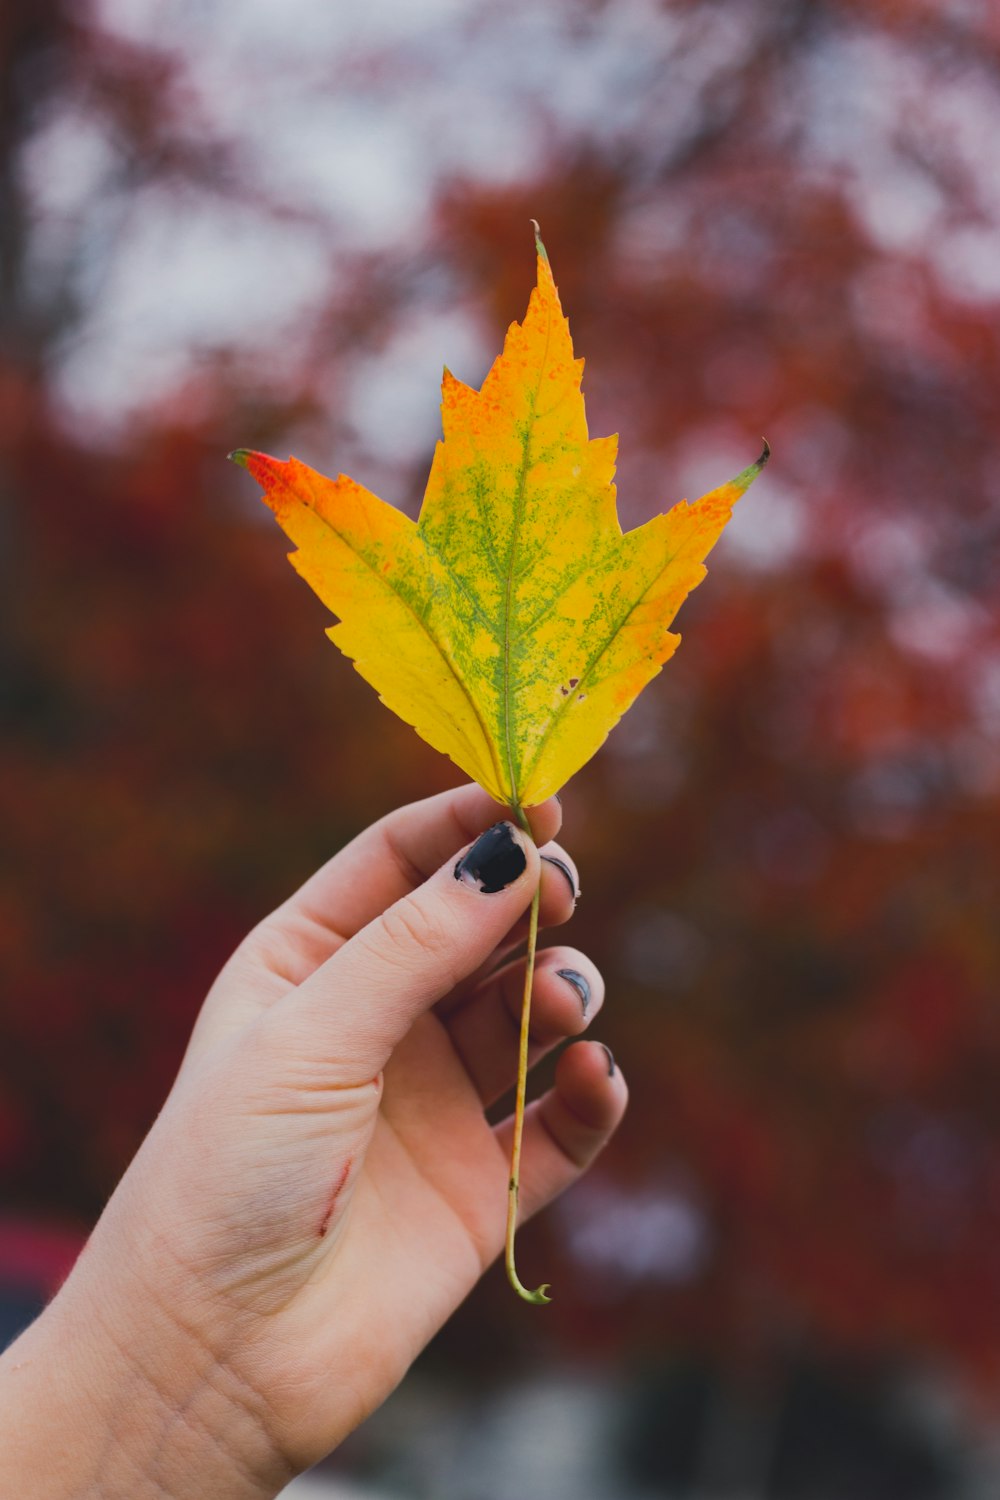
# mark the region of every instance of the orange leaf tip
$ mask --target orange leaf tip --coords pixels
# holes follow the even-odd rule
[[[246,449],[237,449],[227,455],[228,459],[247,470],[267,491],[285,477],[288,465],[262,452]]]

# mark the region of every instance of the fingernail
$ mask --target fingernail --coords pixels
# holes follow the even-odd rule
[[[574,902],[578,899],[580,892],[577,890],[572,870],[563,860],[551,855],[541,855],[542,860],[558,868],[565,878],[569,886]]]
[[[501,821],[494,825],[480,836],[465,855],[458,860],[454,869],[454,878],[488,893],[496,893],[506,888],[524,872],[527,862],[524,850],[515,837],[513,828],[509,823]]]
[[[577,971],[568,968],[558,970],[557,974],[565,980],[577,993],[581,1003],[583,1015],[587,1016],[591,994],[591,986],[585,977]]]
[[[616,1070],[615,1060],[610,1048],[602,1042],[597,1043],[602,1047],[606,1054],[608,1061],[608,1076],[613,1077]]]

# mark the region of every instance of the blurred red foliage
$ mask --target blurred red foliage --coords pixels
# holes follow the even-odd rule
[[[1000,1351],[1000,594],[1000,348],[995,297],[959,286],[941,251],[985,217],[955,132],[931,131],[901,84],[884,139],[939,204],[930,229],[906,236],[893,219],[893,167],[879,190],[822,156],[807,96],[811,71],[865,43],[921,77],[998,82],[1000,38],[992,12],[962,25],[929,0],[759,7],[736,62],[710,70],[681,130],[659,93],[613,137],[551,135],[531,181],[442,180],[427,234],[400,249],[342,258],[294,357],[265,385],[240,355],[217,352],[123,438],[92,441],[63,419],[50,380],[62,317],[55,299],[26,319],[31,216],[9,168],[34,128],[30,109],[8,102],[1,225],[6,317],[0,384],[3,663],[0,1158],[6,1199],[22,1211],[86,1223],[98,1210],[163,1099],[205,986],[244,929],[343,840],[385,809],[448,784],[452,772],[389,715],[323,639],[324,611],[286,568],[282,538],[257,516],[255,495],[222,456],[240,442],[325,464],[344,432],[338,403],[361,359],[415,308],[453,303],[480,317],[490,348],[523,306],[531,276],[530,215],[540,218],[587,375],[592,431],[622,430],[621,512],[626,526],[743,466],[767,433],[776,456],[681,618],[682,650],[566,795],[565,838],[582,865],[587,944],[608,975],[610,1002],[600,1024],[632,1083],[631,1118],[592,1183],[524,1240],[525,1277],[536,1257],[561,1292],[543,1336],[634,1355],[673,1340],[763,1362],[804,1337],[858,1349],[942,1356],[989,1387]],[[45,56],[50,101],[78,67],[95,78],[93,110],[116,110],[148,177],[193,173],[224,197],[232,164],[216,142],[199,154],[183,134],[168,60],[95,50],[93,33],[52,4],[31,31],[16,4],[1,25],[14,72]],[[609,1233],[588,1262],[586,1216],[610,1185],[669,1204],[691,1254],[663,1228],[642,1265]],[[472,1304],[481,1325],[510,1340],[500,1279]],[[412,508],[436,433],[428,429],[424,456],[398,466],[395,495]],[[343,467],[386,494],[355,449]],[[672,6],[673,21],[694,28],[696,7]]]

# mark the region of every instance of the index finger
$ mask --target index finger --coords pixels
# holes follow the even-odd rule
[[[280,933],[288,945],[289,957],[300,956],[306,966],[292,981],[301,984],[329,955],[391,905],[425,882],[449,856],[503,816],[497,803],[477,785],[470,784],[397,809],[361,833],[312,876],[255,931],[272,937]],[[527,813],[536,844],[552,839],[561,824],[561,809],[555,797]],[[334,947],[324,947],[324,939],[332,939]]]
[[[501,807],[476,784],[467,784],[395,810],[359,834],[248,934],[224,968],[202,1008],[187,1054],[188,1058],[215,1043],[222,1034],[248,1023],[257,1013],[310,976],[348,940],[390,906],[423,883],[452,854],[502,817]],[[561,809],[555,797],[526,811],[535,843],[541,845],[554,838],[561,824]]]

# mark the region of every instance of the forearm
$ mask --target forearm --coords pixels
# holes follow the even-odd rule
[[[161,1308],[148,1307],[130,1319],[120,1319],[115,1305],[96,1295],[96,1287],[71,1281],[53,1304],[0,1358],[0,1494],[33,1500],[173,1500],[270,1500],[293,1475],[267,1434],[267,1414],[259,1397],[215,1353],[184,1334]]]

